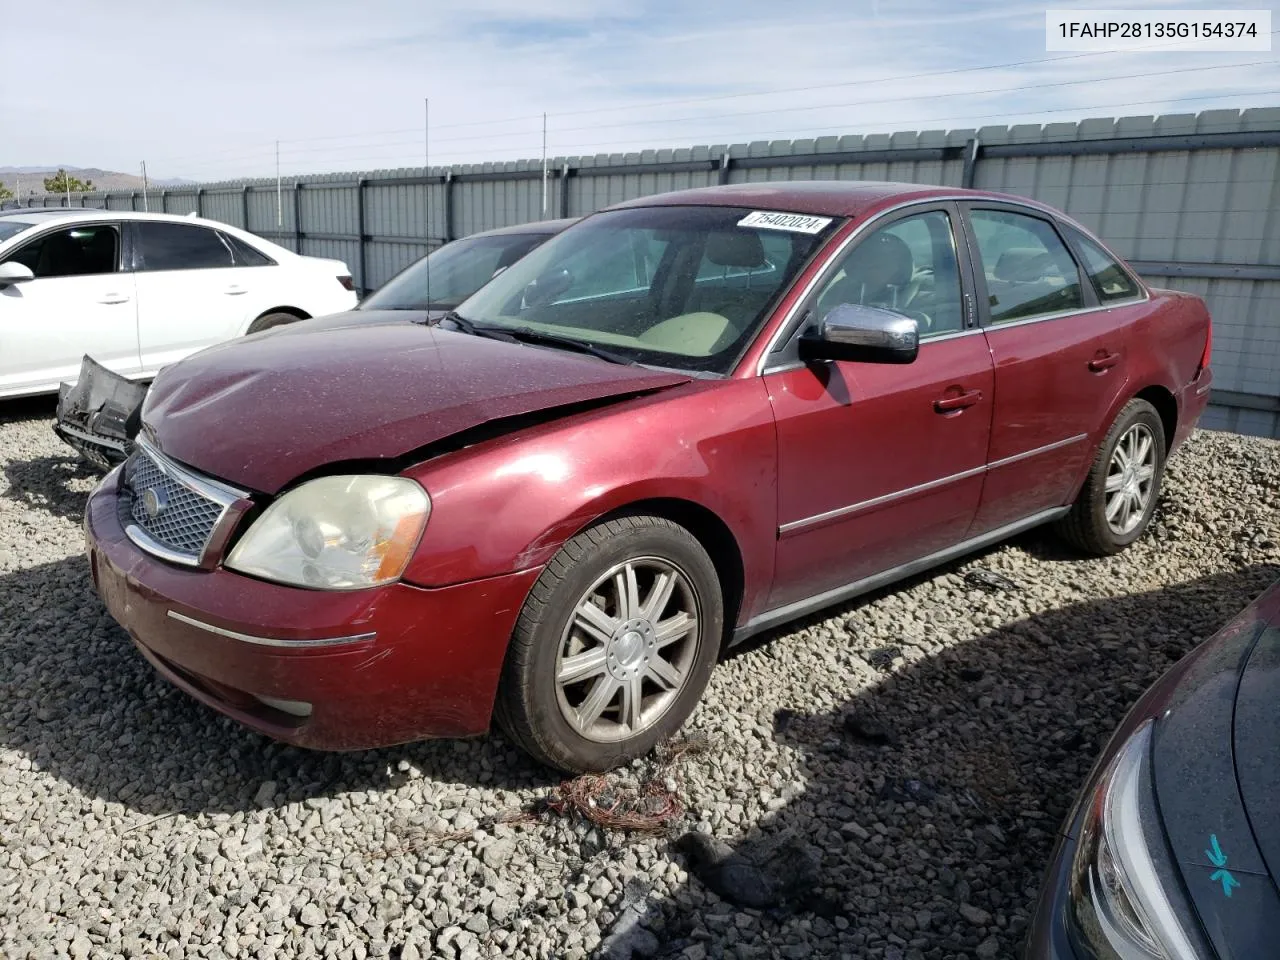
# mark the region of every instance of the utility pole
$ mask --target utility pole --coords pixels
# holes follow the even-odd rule
[[[545,220],[547,215],[548,199],[548,178],[547,155],[547,115],[545,111],[542,116],[542,196],[541,219]]]
[[[144,212],[149,212],[148,183],[145,161],[141,161],[141,176],[143,183],[144,205]]]

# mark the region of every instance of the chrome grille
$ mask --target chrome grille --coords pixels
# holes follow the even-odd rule
[[[171,462],[148,444],[141,442],[125,466],[120,501],[121,520],[130,539],[141,548],[168,560],[197,566],[206,547],[229,506],[243,494],[210,480],[199,477]]]

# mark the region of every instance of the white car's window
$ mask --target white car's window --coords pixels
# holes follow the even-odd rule
[[[1035,217],[999,210],[972,210],[970,218],[979,251],[987,287],[991,322],[998,324],[1082,308],[1084,304],[1077,264],[1050,223]]]
[[[29,242],[5,258],[6,262],[19,262],[28,267],[37,279],[113,273],[118,269],[120,243],[118,230],[114,225],[95,224],[71,227],[45,234]]]
[[[935,210],[903,218],[876,230],[858,242],[845,257],[843,262],[818,295],[816,317],[820,318],[836,306],[850,304],[873,306],[897,312],[917,320],[921,337],[957,332],[963,328],[962,294],[955,242],[950,218],[945,211]]]
[[[261,266],[274,265],[275,261],[246,242],[230,234],[219,232],[221,239],[232,249],[236,266]]]
[[[235,266],[232,252],[216,231],[200,226],[160,222],[141,221],[136,224],[141,256],[140,270],[150,271],[222,268]]]

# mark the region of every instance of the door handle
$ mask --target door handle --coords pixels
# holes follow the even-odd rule
[[[99,300],[100,303],[110,305],[119,304],[127,302],[131,299],[129,296],[124,296],[117,294],[109,293]]]
[[[244,287],[238,286],[230,286],[224,290],[224,294],[231,296],[241,295],[248,292]]]
[[[1101,353],[1089,361],[1088,368],[1093,372],[1098,373],[1103,372],[1119,363],[1121,356],[1119,353]]]
[[[959,394],[938,399],[934,401],[934,410],[940,413],[946,413],[958,411],[980,403],[983,397],[981,390],[971,390]]]

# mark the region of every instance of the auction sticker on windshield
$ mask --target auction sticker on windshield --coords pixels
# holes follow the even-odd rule
[[[832,218],[826,217],[763,211],[753,211],[738,222],[738,227],[750,227],[788,231],[809,234],[817,234],[832,222]]]

